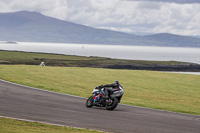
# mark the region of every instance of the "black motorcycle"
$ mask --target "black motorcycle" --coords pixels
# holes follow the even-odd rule
[[[103,98],[103,93],[104,93],[102,89],[100,91],[98,88],[94,88],[93,93],[92,91],[92,96],[89,97],[86,102],[86,107],[90,108],[90,107],[94,106],[101,107],[106,107],[107,110],[112,110],[116,108],[121,99],[123,94],[124,94],[123,87],[122,89],[121,85],[119,89],[113,89],[113,91],[109,92],[109,98],[105,99],[107,98]]]

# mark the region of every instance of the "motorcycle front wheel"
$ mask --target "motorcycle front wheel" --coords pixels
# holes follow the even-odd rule
[[[91,96],[87,99],[86,103],[86,107],[90,108],[91,107],[93,106],[93,100],[94,100],[93,96]]]
[[[106,109],[109,110],[113,110],[117,107],[118,103],[119,102],[117,98],[116,97],[111,99],[110,100],[112,101],[106,104]]]

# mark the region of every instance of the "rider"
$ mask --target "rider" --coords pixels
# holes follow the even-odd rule
[[[109,84],[97,86],[98,89],[101,90],[103,89],[104,90],[103,97],[105,98],[109,98],[109,92],[113,91],[115,89],[119,90],[120,88],[121,87],[122,87],[119,83],[118,81],[114,81],[112,84]],[[111,88],[108,88],[109,87]]]

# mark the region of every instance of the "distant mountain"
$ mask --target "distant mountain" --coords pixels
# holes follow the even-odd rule
[[[192,37],[200,38],[200,36],[194,36]]]
[[[177,35],[166,33],[162,33],[160,34],[148,35],[144,37],[152,41],[161,41],[166,44],[163,45],[172,46],[190,46],[194,47],[196,46],[200,46],[200,41],[199,43],[200,39],[198,38],[197,38],[189,36],[185,36]]]
[[[156,46],[169,46],[192,47],[200,47],[200,38],[190,37],[186,36],[182,36],[164,33],[165,34],[160,34],[141,36],[125,33],[108,30],[94,28],[82,25],[60,20],[55,18],[45,16],[37,12],[19,11],[20,12],[6,13],[0,13],[0,41],[10,41],[35,42],[70,43],[75,43],[98,44],[104,44],[127,45],[133,45]]]

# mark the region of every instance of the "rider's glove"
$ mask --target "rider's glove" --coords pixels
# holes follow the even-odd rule
[[[101,85],[100,84],[99,88],[103,88],[105,86]]]
[[[96,86],[95,89],[99,89],[99,86]]]
[[[99,89],[103,88],[103,85],[99,85],[101,86],[96,86],[95,89]]]

